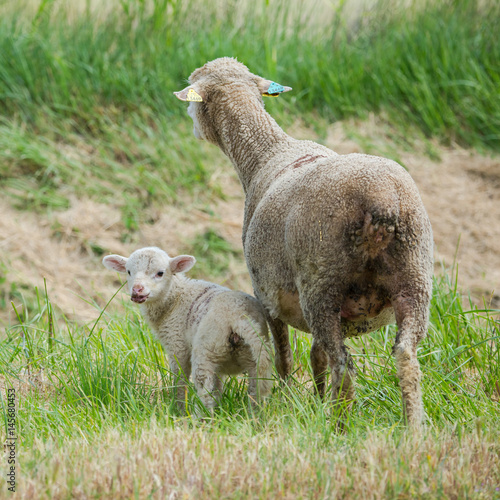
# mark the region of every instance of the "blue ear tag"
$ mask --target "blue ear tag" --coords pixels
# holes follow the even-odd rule
[[[280,93],[287,92],[292,90],[292,88],[290,87],[283,86],[275,82],[270,82],[268,89],[261,95],[268,96],[277,97]]]
[[[271,82],[271,83],[268,88],[266,94],[278,94],[284,92],[285,90],[284,86],[281,85],[275,82]]]

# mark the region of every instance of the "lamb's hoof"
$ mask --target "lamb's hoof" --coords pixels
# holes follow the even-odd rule
[[[324,401],[325,397],[325,383],[320,383],[322,384],[314,384],[314,387],[313,392],[315,396],[319,397],[321,401]]]

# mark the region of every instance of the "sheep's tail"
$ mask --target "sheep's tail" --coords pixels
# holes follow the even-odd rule
[[[239,321],[233,333],[240,336],[243,343],[249,347],[253,358],[254,366],[249,371],[249,395],[258,400],[267,397],[270,393],[272,388],[273,382],[272,370],[273,366],[273,354],[268,332],[267,323],[263,319],[258,322],[253,318],[246,316]]]
[[[398,227],[398,218],[397,214],[376,214],[369,212],[365,212],[364,218],[357,227],[353,227],[351,238],[354,242],[355,246],[359,248],[368,256],[373,258],[385,251],[390,244],[395,240],[396,234]]]

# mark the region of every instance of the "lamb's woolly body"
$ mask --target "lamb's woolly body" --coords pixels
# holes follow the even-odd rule
[[[181,273],[172,273],[169,267],[170,259],[166,253],[156,248],[149,247],[135,251],[126,262],[130,292],[134,297],[134,290],[148,298],[140,305],[141,311],[167,352],[171,369],[178,377],[178,400],[181,405],[185,398],[186,381],[192,372],[195,386],[205,406],[212,409],[221,390],[224,376],[237,374],[248,371],[250,377],[249,394],[254,400],[268,395],[271,389],[272,363],[267,326],[262,307],[256,299],[242,292],[234,291],[216,284],[200,280],[189,279]],[[158,271],[165,272],[161,278],[154,278]],[[109,267],[109,256],[102,261]]]
[[[239,374],[248,369],[250,365],[255,363],[254,352],[260,353],[265,350],[260,335],[265,339],[267,329],[262,308],[256,299],[242,292],[231,290],[216,284],[200,280],[193,280],[181,275],[174,275],[172,286],[169,292],[172,296],[169,311],[165,313],[159,301],[141,304],[140,309],[169,355],[183,364],[190,363],[196,356],[190,352],[205,352],[216,367],[216,372],[225,375]],[[247,349],[243,349],[235,356],[235,344],[231,339],[234,334],[240,335],[243,341],[239,348],[246,344]],[[179,360],[184,352],[187,359],[183,363]]]
[[[190,76],[191,87],[203,97],[203,102],[190,104],[188,111],[193,120],[196,135],[219,146],[233,162],[246,194],[243,245],[256,296],[265,306],[275,343],[277,369],[284,378],[290,374],[292,358],[286,323],[314,335],[311,359],[318,390],[324,391],[324,374],[328,361],[331,367],[334,394],[352,397],[351,375],[352,365],[343,342],[344,337],[366,333],[396,320],[399,328],[395,350],[406,413],[411,424],[422,421],[423,411],[418,381],[420,376],[415,346],[426,334],[432,283],[433,244],[431,226],[417,190],[409,174],[398,164],[387,159],[360,154],[340,155],[314,142],[296,140],[287,135],[264,109],[261,95],[270,82],[249,72],[244,65],[231,58],[221,58],[208,63]]]

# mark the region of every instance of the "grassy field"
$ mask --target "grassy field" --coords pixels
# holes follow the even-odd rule
[[[140,225],[147,224],[154,208],[201,198],[209,209],[213,200],[226,196],[214,175],[225,161],[214,147],[195,141],[184,107],[171,94],[182,87],[193,69],[218,56],[235,55],[255,72],[295,89],[290,97],[267,101],[269,111],[287,126],[298,117],[321,133],[326,122],[381,113],[396,129],[403,147],[411,147],[413,138],[438,140],[493,152],[500,150],[500,5],[497,1],[373,2],[368,9],[352,12],[353,2],[332,3],[263,1],[257,4],[232,1],[123,0],[100,7],[43,0],[0,4],[0,188],[16,209],[49,214],[68,207],[71,199],[85,197],[120,208],[124,241],[135,241]],[[343,433],[336,430],[336,414],[329,401],[319,401],[312,393],[309,357],[311,337],[290,329],[296,370],[289,386],[275,385],[272,396],[256,413],[248,409],[245,377],[230,380],[215,415],[202,421],[191,417],[200,404],[191,390],[187,416],[177,412],[170,389],[172,381],[161,346],[153,339],[136,307],[117,296],[100,297],[98,320],[85,325],[66,319],[44,290],[5,290],[0,307],[8,308],[15,297],[17,319],[0,332],[0,390],[4,421],[0,437],[4,443],[9,435],[9,389],[15,389],[16,493],[9,492],[6,479],[0,487],[0,498],[399,498],[500,498],[500,325],[497,311],[464,302],[456,287],[456,277],[445,274],[435,282],[429,333],[419,348],[427,426],[419,436],[405,432],[392,349],[395,326],[349,342],[358,373],[357,399]],[[243,257],[211,230],[193,238],[191,251],[201,258],[202,272],[216,280],[230,260]],[[6,446],[0,469],[7,479],[9,450]],[[93,245],[91,249],[97,261],[108,249]],[[0,258],[1,272],[9,265]]]
[[[328,401],[322,402],[312,394],[309,360],[310,337],[291,330],[296,370],[289,386],[275,385],[272,396],[256,413],[249,411],[244,378],[232,379],[227,385],[222,402],[213,417],[200,421],[192,416],[200,404],[191,390],[187,415],[178,413],[170,389],[172,382],[161,347],[153,339],[135,307],[127,305],[125,318],[112,315],[113,302],[96,323],[85,327],[63,324],[47,299],[40,299],[38,315],[20,318],[19,325],[9,329],[0,351],[4,368],[3,386],[16,388],[19,449],[18,485],[22,498],[132,498],[194,497],[217,498],[343,498],[500,498],[500,428],[499,423],[500,375],[499,325],[491,310],[464,309],[459,295],[448,281],[436,283],[429,334],[420,346],[419,357],[424,375],[423,388],[428,424],[421,436],[408,434],[404,430],[394,360],[391,355],[394,327],[349,342],[357,370],[357,400],[343,434],[336,431],[335,412]]]

